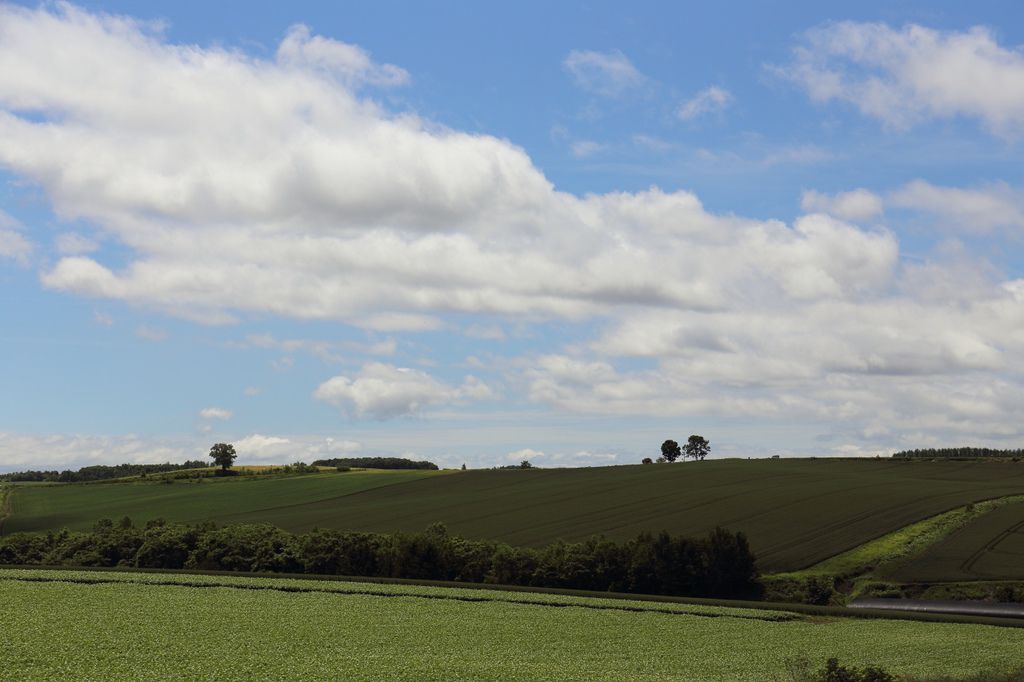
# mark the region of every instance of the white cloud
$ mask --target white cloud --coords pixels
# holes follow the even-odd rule
[[[1015,190],[1004,183],[969,189],[937,186],[921,180],[916,180],[893,192],[887,201],[894,206],[929,213],[943,225],[965,233],[987,233],[997,230],[1007,230],[1020,234],[1024,229],[1024,192]]]
[[[259,395],[263,392],[261,388],[254,386],[248,386],[243,390],[243,394],[248,397],[254,397]]]
[[[366,84],[384,86],[404,85],[410,81],[409,74],[402,68],[388,64],[375,64],[364,50],[357,46],[311,34],[307,26],[299,24],[291,27],[277,50],[277,59],[279,64],[298,69],[312,68],[323,71],[338,78],[350,85]]]
[[[77,468],[95,464],[183,462],[188,459],[205,459],[206,452],[192,444],[168,439],[139,437],[134,435],[112,436],[69,434],[32,434],[0,432],[0,471],[9,471],[30,469],[39,470]]]
[[[290,439],[276,436],[267,436],[260,434],[253,434],[237,440],[232,443],[240,461],[250,461],[271,460],[278,461],[291,458],[295,451],[295,447]]]
[[[722,111],[732,103],[734,98],[730,92],[718,86],[709,86],[681,105],[676,114],[682,120],[689,121],[710,113]]]
[[[608,97],[617,97],[643,84],[647,80],[621,51],[600,52],[587,50],[572,50],[563,62],[563,66],[573,78],[576,85],[587,92]]]
[[[45,286],[85,296],[113,299],[206,322],[273,317],[337,320],[381,332],[440,330],[475,313],[510,329],[518,322],[595,325],[601,335],[540,359],[523,375],[506,378],[536,400],[573,411],[677,416],[698,413],[827,417],[861,435],[896,434],[901,419],[910,425],[904,434],[1018,434],[1024,351],[1024,287],[976,261],[955,269],[902,263],[895,235],[843,222],[879,214],[868,192],[804,197],[813,214],[789,223],[708,211],[693,193],[657,189],[578,196],[557,190],[522,149],[503,139],[454,131],[359,96],[359,84],[386,84],[398,78],[301,33],[290,57],[267,60],[217,48],[176,45],[134,22],[57,5],[33,9],[0,5],[0,166],[20,180],[39,185],[60,218],[89,220],[118,254],[67,255],[41,275]],[[926,116],[977,115],[1000,132],[1017,124],[1014,83],[1005,87],[1007,106],[996,107],[982,75],[936,104],[956,68],[934,73],[915,51],[931,39],[938,56],[963,37],[969,70],[980,64],[985,33],[951,34],[857,24],[833,26],[811,36],[789,71],[819,99],[849,98],[892,125]],[[490,384],[468,379],[456,387],[424,372],[375,363],[321,384],[316,396],[357,415],[385,418],[494,395]],[[939,205],[945,215],[989,229],[1011,229],[1020,218],[1015,192],[997,185],[964,190],[914,183],[886,197],[887,203],[920,211]],[[644,80],[623,55],[578,52],[571,62],[592,91],[623,92]],[[756,160],[708,156],[709,160],[761,166],[826,159],[828,151],[808,146],[776,149]],[[1017,69],[1018,55],[990,45],[999,74]],[[849,64],[874,75],[851,76]],[[646,361],[640,370],[622,358]],[[860,30],[866,47],[853,49]]]
[[[1018,135],[1024,131],[1024,52],[1018,47],[1001,47],[992,31],[981,26],[964,31],[942,31],[911,24],[898,29],[879,23],[839,22],[809,31],[795,49],[793,62],[774,71],[800,84],[814,101],[840,100],[852,104],[864,114],[873,117],[894,128],[906,128],[928,118],[968,117],[980,119],[990,129],[999,135]]]
[[[206,419],[228,420],[233,416],[233,412],[224,408],[216,407],[207,407],[199,411],[199,416]]]
[[[324,401],[360,416],[383,419],[416,414],[428,407],[467,400],[485,400],[495,397],[493,390],[474,376],[466,376],[461,386],[452,386],[441,382],[425,372],[409,368],[401,368],[380,363],[370,363],[363,367],[358,376],[354,379],[344,376],[333,377],[319,386],[313,394],[316,399]]]
[[[865,221],[876,217],[883,212],[883,203],[881,197],[863,188],[859,188],[854,190],[830,195],[811,190],[804,192],[801,201],[801,208],[806,212],[819,212],[828,214],[844,220],[859,221]]]
[[[509,453],[505,456],[505,460],[510,462],[519,463],[525,460],[539,460],[545,458],[545,454],[546,453],[529,448],[525,448]]]
[[[110,314],[100,311],[94,311],[93,316],[94,321],[98,324],[104,326],[112,326],[114,323],[114,319]]]

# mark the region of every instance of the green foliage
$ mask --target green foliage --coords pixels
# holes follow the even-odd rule
[[[145,477],[152,474],[192,469],[205,468],[208,464],[200,460],[190,461],[179,464],[166,463],[162,464],[121,464],[112,466],[102,465],[95,465],[84,467],[76,471],[69,470],[59,471],[37,471],[33,470],[4,474],[0,474],[0,481],[21,482],[60,482],[64,483],[97,481],[136,476]]]
[[[788,668],[790,675],[794,682],[896,682],[896,677],[879,667],[869,665],[863,668],[842,665],[837,658],[833,657],[828,659],[824,667],[819,670],[811,671],[809,662],[805,658],[801,658],[788,662]]]
[[[781,619],[769,612],[712,607],[475,590],[282,579],[91,572],[11,571],[0,571],[0,622],[5,624],[0,679],[315,679],[437,681],[458,679],[487,681],[588,680],[599,682],[646,680],[757,681],[784,679],[786,661],[802,654],[820,662],[834,655],[848,668],[881,665],[904,680],[970,679],[1017,682],[1021,677],[996,676],[969,678],[979,671],[1013,666],[1024,647],[1024,629],[895,621]]]
[[[338,458],[315,460],[312,465],[317,466],[335,467],[342,466],[390,470],[397,469],[428,470],[438,470],[438,465],[428,461],[413,461],[405,458],[385,457],[361,457],[357,458]]]
[[[221,472],[226,474],[232,466],[237,456],[233,445],[224,443],[216,443],[211,448],[209,455],[214,461],[215,465],[221,467]]]
[[[691,458],[697,461],[703,461],[710,452],[710,442],[699,435],[691,435],[688,439],[687,443],[684,448],[684,453],[687,458]]]
[[[212,524],[185,526],[155,521],[138,530],[128,519],[116,524],[107,519],[99,521],[91,532],[52,534],[35,537],[17,534],[0,538],[0,558],[4,563],[110,567],[119,566],[247,572],[287,572],[475,582],[499,582],[515,585],[689,596],[732,597],[756,596],[759,590],[754,559],[743,536],[718,529],[699,541],[673,536],[644,534],[624,544],[598,538],[572,544],[561,542],[536,550],[452,536],[442,524],[434,524],[424,532],[387,535],[319,529],[297,536],[266,524],[237,525],[218,528]]]
[[[661,458],[670,463],[673,462],[681,456],[682,452],[680,446],[676,441],[670,439],[663,442],[661,446]]]
[[[944,459],[968,459],[991,458],[1010,458],[1017,462],[1024,454],[1024,449],[1002,449],[967,447],[958,447],[956,448],[929,448],[900,451],[893,454],[892,458],[905,459],[920,459],[924,458],[931,459],[939,458]]]

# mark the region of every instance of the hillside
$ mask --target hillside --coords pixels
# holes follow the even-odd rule
[[[267,522],[295,532],[317,527],[372,531],[421,530],[434,521],[442,521],[455,533],[535,546],[561,539],[577,540],[597,533],[624,540],[646,530],[701,536],[716,525],[746,532],[764,571],[799,569],[923,518],[972,501],[1024,493],[1024,464],[1009,462],[934,462],[878,460],[726,460],[684,464],[541,470],[489,470],[458,472],[358,472],[275,479],[156,484],[77,485],[15,488],[4,532],[90,527],[97,518],[129,515],[137,521],[160,516],[174,521]]]

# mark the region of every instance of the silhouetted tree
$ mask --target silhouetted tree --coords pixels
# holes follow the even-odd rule
[[[691,435],[689,438],[685,447],[685,453],[686,457],[690,457],[696,460],[702,460],[710,453],[710,442],[699,435]]]
[[[210,451],[209,456],[214,459],[215,464],[221,467],[222,471],[226,473],[233,464],[237,456],[232,444],[218,443],[213,445]]]
[[[652,464],[653,460],[648,457],[646,457],[642,459],[642,464]]]
[[[661,447],[661,453],[663,458],[669,462],[674,462],[682,453],[679,444],[673,440],[666,440]]]

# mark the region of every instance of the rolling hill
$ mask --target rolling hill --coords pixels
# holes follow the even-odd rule
[[[150,483],[15,487],[4,532],[88,528],[97,518],[130,516],[137,521],[160,517],[175,521],[215,520],[220,523],[265,522],[296,532],[318,527],[384,532],[421,529],[440,520],[454,533],[536,547],[559,539],[574,541],[596,534],[624,540],[646,530],[698,536],[717,526],[746,532],[764,571],[798,570],[920,519],[974,501],[1024,493],[1024,464],[1011,462],[946,462],[881,460],[779,459],[775,460],[722,460],[666,465],[640,465],[576,469],[484,470],[461,472],[358,472],[260,480],[246,479],[166,485]]]

